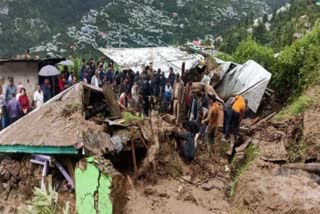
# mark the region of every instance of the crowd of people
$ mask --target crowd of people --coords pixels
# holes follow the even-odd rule
[[[169,68],[169,71],[163,71],[154,68],[152,63],[141,67],[141,72],[133,72],[129,70],[125,70],[121,72],[115,70],[113,62],[106,63],[96,62],[91,58],[87,63],[85,59],[82,60],[82,65],[80,71],[80,77],[82,82],[90,84],[96,87],[101,87],[105,84],[111,84],[118,98],[119,104],[123,110],[130,109],[142,114],[148,116],[151,110],[156,110],[164,114],[172,114],[175,118],[176,125],[183,123],[186,131],[177,135],[178,149],[181,154],[186,160],[191,161],[195,156],[197,138],[202,137],[208,148],[210,154],[212,154],[212,145],[214,144],[221,110],[224,116],[223,125],[223,132],[225,136],[225,141],[229,141],[231,132],[234,136],[234,140],[238,140],[240,123],[247,109],[247,101],[241,96],[236,96],[231,98],[225,103],[219,100],[213,95],[208,95],[204,87],[202,90],[196,93],[192,93],[192,82],[184,83],[179,73],[175,73],[173,68]]]
[[[38,108],[50,99],[57,93],[59,93],[77,82],[82,82],[97,87],[101,87],[105,84],[111,85],[118,99],[120,107],[125,111],[129,109],[147,116],[150,114],[151,110],[156,110],[164,114],[173,114],[176,124],[184,124],[186,132],[180,133],[176,136],[179,153],[188,161],[194,160],[197,143],[197,139],[202,138],[206,144],[211,155],[212,151],[212,145],[214,145],[219,119],[222,109],[224,113],[223,128],[223,132],[225,136],[225,140],[229,140],[231,132],[236,140],[238,139],[240,122],[247,108],[247,101],[241,96],[232,97],[225,103],[217,100],[215,96],[207,93],[204,87],[196,93],[192,92],[193,82],[184,83],[179,73],[172,68],[167,71],[155,70],[152,63],[141,67],[141,73],[128,70],[118,71],[112,61],[108,63],[98,62],[96,64],[93,58],[87,61],[83,58],[81,67],[78,74],[79,79],[78,81],[75,69],[68,73],[68,68],[65,66],[53,88],[49,79],[44,79],[43,84],[37,86],[30,103],[26,94],[26,90],[20,82],[16,87],[13,78],[9,78],[9,83],[6,87],[3,94],[0,86],[0,100],[2,128],[6,127],[25,115],[33,109]]]

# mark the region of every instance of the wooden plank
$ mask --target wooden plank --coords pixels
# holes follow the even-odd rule
[[[116,97],[112,89],[112,85],[108,84],[105,84],[102,89],[103,89],[103,93],[106,100],[107,106],[108,111],[110,112],[110,116],[113,117],[120,117],[121,115],[120,107],[116,99]]]
[[[255,129],[256,128],[264,122],[268,121],[269,120],[278,113],[276,112],[275,112],[271,114],[258,122],[258,123],[251,127],[251,129]]]
[[[134,171],[136,175],[138,171],[138,170],[136,158],[135,150],[135,146],[133,141],[131,141],[132,155],[134,167]]]

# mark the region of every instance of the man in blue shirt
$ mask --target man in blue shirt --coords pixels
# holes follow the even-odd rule
[[[51,87],[51,86],[48,79],[45,79],[44,83],[42,87],[42,89],[44,97],[44,102],[46,102],[50,99],[52,98]]]
[[[7,111],[9,119],[9,125],[13,124],[13,123],[19,119],[20,115],[20,105],[17,99],[16,98],[16,94],[14,93],[12,93],[11,97],[12,97],[7,104]]]

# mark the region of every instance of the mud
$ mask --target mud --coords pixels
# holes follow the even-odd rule
[[[258,158],[241,177],[238,187],[236,196],[234,201],[233,206],[241,210],[246,210],[252,213],[320,213],[320,208],[318,205],[320,202],[320,186],[312,179],[310,175],[299,170],[293,173],[281,172],[279,165],[268,163]]]

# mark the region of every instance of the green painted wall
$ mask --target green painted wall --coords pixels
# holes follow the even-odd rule
[[[95,161],[91,158],[86,159],[88,161],[85,171],[78,168],[75,171],[75,177],[76,183],[75,187],[76,191],[76,209],[78,214],[97,214],[95,213],[104,214],[112,214],[112,203],[109,196],[111,191],[112,176],[107,176],[99,172],[98,168],[91,162]],[[98,200],[95,205],[95,197],[94,197],[97,192],[98,194]],[[98,210],[95,209],[98,208]]]

